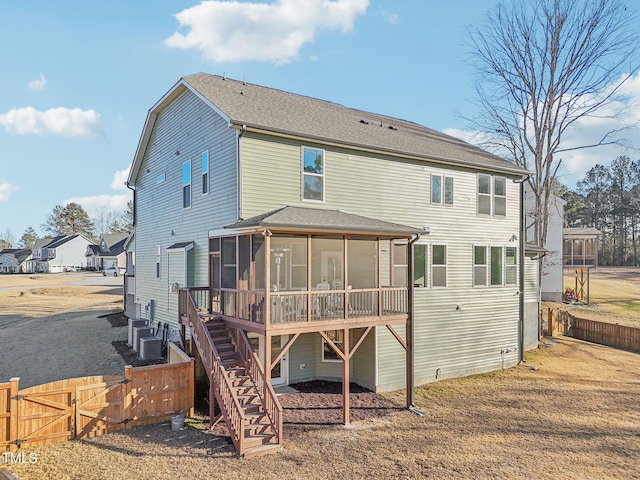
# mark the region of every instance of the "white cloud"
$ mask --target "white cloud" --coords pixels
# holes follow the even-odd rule
[[[234,62],[255,60],[282,64],[292,61],[304,45],[313,41],[317,32],[322,29],[348,31],[352,29],[355,18],[366,11],[370,0],[279,0],[272,4],[258,3],[241,3],[237,1],[219,1],[209,0],[182,11],[175,15],[180,26],[190,30],[185,34],[176,32],[164,41],[165,45],[175,48],[200,50],[206,59],[216,62]]]
[[[99,114],[93,110],[70,109],[63,107],[54,108],[44,111],[38,111],[34,108],[29,106],[10,110],[6,113],[0,114],[0,124],[9,132],[24,135],[28,134],[45,135],[56,135],[72,137],[82,137],[99,136],[102,132],[102,128]]]
[[[47,83],[47,81],[45,77],[44,77],[42,73],[40,73],[40,79],[36,80],[34,80],[28,83],[28,88],[35,91],[41,91]]]
[[[113,178],[111,185],[111,189],[118,191],[123,191],[127,190],[126,184],[125,184],[128,178],[131,166],[131,163],[126,169],[115,172]]]
[[[109,211],[122,212],[126,210],[127,202],[133,199],[130,191],[129,193],[110,195],[106,194],[82,197],[72,197],[63,201],[63,205],[74,203],[80,204],[90,217],[95,216],[99,207],[104,207]]]
[[[0,202],[7,201],[10,197],[11,195],[18,187],[11,184],[3,180],[0,180]]]
[[[389,16],[389,19],[388,19],[391,24],[396,25],[400,24],[401,20],[399,16],[395,13],[391,13]]]

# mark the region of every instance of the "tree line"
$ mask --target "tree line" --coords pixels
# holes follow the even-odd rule
[[[63,206],[58,204],[47,217],[46,222],[40,226],[44,236],[52,236],[73,235],[79,234],[96,243],[102,234],[117,234],[128,233],[133,230],[133,201],[128,201],[126,210],[119,212],[109,210],[105,207],[98,208],[94,216],[90,217],[81,205],[73,202]],[[37,231],[31,225],[24,232],[19,240],[10,228],[5,229],[0,235],[0,250],[11,248],[19,248],[32,249],[39,236]]]
[[[627,156],[619,156],[608,166],[598,164],[589,170],[576,185],[576,191],[561,186],[557,194],[567,202],[565,206],[565,227],[595,227],[603,233],[598,242],[599,265],[620,266],[640,265],[638,238],[640,227],[640,160],[632,160]]]

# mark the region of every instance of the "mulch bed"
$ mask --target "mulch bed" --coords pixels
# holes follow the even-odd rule
[[[307,425],[326,426],[343,424],[342,400],[342,383],[338,382],[316,381],[312,381],[290,385],[300,393],[284,394],[278,397],[283,408],[283,417],[285,425]],[[352,422],[380,418],[405,409],[394,402],[351,382],[350,387],[350,413]]]
[[[109,323],[110,323],[112,327],[121,327],[128,326],[128,317],[124,314],[124,310],[119,312],[111,313],[109,314],[101,315],[97,318],[106,318]]]

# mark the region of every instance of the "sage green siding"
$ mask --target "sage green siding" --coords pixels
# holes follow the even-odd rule
[[[178,331],[177,306],[177,294],[169,292],[169,284],[173,281],[182,287],[188,284],[208,285],[208,231],[237,221],[237,133],[228,127],[228,123],[195,95],[187,90],[157,114],[136,182],[136,302],[141,304],[143,313],[149,301],[154,300],[154,321],[171,322],[170,333],[175,336]],[[170,266],[167,248],[175,243],[194,241],[194,249],[187,254],[189,270],[178,277],[173,261]],[[184,210],[182,202],[182,164],[191,159],[191,207]],[[210,194],[202,195],[202,170],[201,153],[209,150]],[[156,261],[160,263],[160,277],[156,278]],[[181,257],[184,264],[184,254],[172,254]]]
[[[447,286],[443,288],[416,288],[414,302],[415,346],[415,377],[417,385],[441,378],[460,376],[512,366],[518,363],[518,324],[519,318],[518,285],[483,287],[473,287],[473,246],[519,247],[519,242],[511,240],[513,236],[519,237],[519,184],[512,182],[517,177],[506,177],[506,216],[478,215],[477,210],[477,191],[478,171],[418,160],[406,160],[314,144],[252,134],[243,136],[241,145],[242,155],[241,216],[245,218],[287,205],[339,209],[347,212],[418,227],[429,227],[430,233],[423,235],[419,242],[427,244],[429,249],[434,245],[447,245]],[[376,328],[377,349],[374,363],[376,390],[404,387],[405,352],[385,328]],[[301,201],[301,146],[325,149],[325,198],[324,203]],[[454,205],[430,204],[431,175],[442,175],[454,178]],[[339,364],[317,367],[318,376],[339,377]],[[397,331],[404,336],[404,326]],[[359,364],[353,369],[365,368]]]
[[[316,348],[317,344],[315,337],[318,335],[313,333],[301,334],[291,347],[289,351],[289,383],[295,383],[313,380],[315,377]],[[300,367],[304,364],[304,368]]]

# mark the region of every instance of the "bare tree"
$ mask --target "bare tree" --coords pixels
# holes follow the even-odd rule
[[[93,219],[93,224],[95,228],[95,237],[98,238],[103,234],[112,233],[119,233],[120,227],[120,213],[110,210],[106,206],[101,206],[96,209]]]
[[[473,126],[489,138],[488,144],[503,153],[507,151],[513,162],[533,172],[529,182],[535,198],[535,239],[539,245],[545,246],[548,226],[548,207],[554,180],[562,162],[559,154],[565,151],[623,142],[619,130],[612,130],[586,144],[568,148],[561,144],[568,130],[589,117],[619,118],[627,100],[622,93],[621,86],[637,69],[634,58],[638,37],[631,25],[632,14],[620,0],[515,0],[498,4],[494,12],[488,14],[486,25],[469,28],[468,47],[477,72],[475,85],[481,113]]]
[[[0,235],[0,249],[8,249],[13,248],[16,244],[16,237],[14,233],[11,228],[6,228]]]

